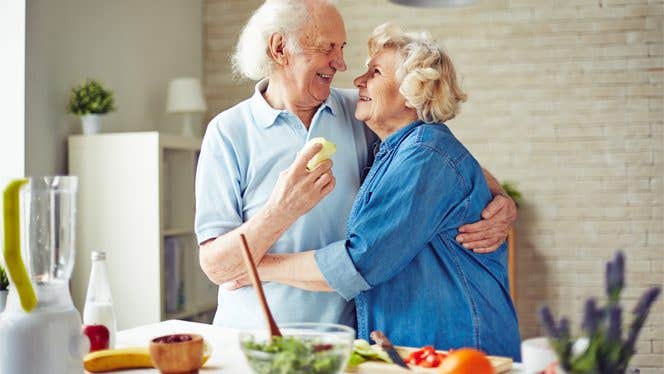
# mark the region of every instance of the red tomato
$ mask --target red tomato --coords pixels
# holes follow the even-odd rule
[[[433,354],[429,354],[420,364],[420,366],[427,368],[435,368],[439,366],[441,362],[441,361],[437,354],[435,353]]]
[[[405,361],[410,364],[417,365],[421,360],[421,352],[419,351],[415,351],[411,353]]]
[[[422,348],[411,353],[405,362],[416,365],[420,365],[423,360],[429,355],[435,352],[433,347],[431,346],[426,346]]]
[[[421,367],[430,368],[434,368],[438,367],[446,356],[445,354],[436,352],[434,346],[426,346],[412,352],[405,361],[407,364],[416,365]]]

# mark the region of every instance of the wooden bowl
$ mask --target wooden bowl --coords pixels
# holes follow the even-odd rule
[[[194,334],[175,334],[158,337],[151,340],[149,349],[153,365],[164,374],[189,373],[197,373],[202,364],[204,349],[204,341],[201,335]]]

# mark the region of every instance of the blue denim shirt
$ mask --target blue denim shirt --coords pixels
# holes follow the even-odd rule
[[[478,163],[444,124],[427,124],[418,120],[383,140],[371,169],[360,189],[350,213],[345,241],[338,241],[316,251],[316,261],[329,284],[346,299],[356,299],[358,337],[367,339],[372,330],[381,330],[397,345],[413,346],[434,345],[439,349],[472,347],[494,355],[501,355],[520,360],[518,321],[509,293],[506,244],[490,254],[477,254],[462,247],[454,238],[462,224],[479,220],[482,211],[492,197],[481,168]]]

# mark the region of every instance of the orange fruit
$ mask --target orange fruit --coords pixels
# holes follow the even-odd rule
[[[462,349],[452,351],[442,362],[439,368],[439,374],[495,374],[493,366],[485,354],[477,350],[469,348],[462,348]]]

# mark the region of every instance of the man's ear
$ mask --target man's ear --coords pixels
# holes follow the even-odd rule
[[[284,66],[288,64],[288,60],[285,51],[285,46],[286,42],[283,36],[279,33],[273,33],[270,37],[268,46],[270,55],[275,62],[279,65]]]

